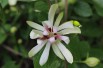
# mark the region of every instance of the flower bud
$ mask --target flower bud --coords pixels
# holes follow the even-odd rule
[[[86,64],[90,67],[94,67],[98,65],[100,61],[98,58],[94,57],[90,57],[88,58],[83,62]]]
[[[11,33],[15,33],[17,31],[17,27],[13,26],[14,27],[11,27],[10,31]]]
[[[9,5],[12,6],[16,5],[17,1],[18,0],[8,0]]]
[[[12,11],[17,11],[17,8],[15,6],[11,6],[10,9]]]
[[[18,39],[18,44],[21,44],[22,43],[22,39]]]
[[[69,21],[72,22],[74,26],[81,27],[81,25],[78,21],[74,20]]]
[[[68,0],[68,3],[71,4],[75,4],[77,0]]]

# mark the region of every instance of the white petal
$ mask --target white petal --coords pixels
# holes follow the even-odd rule
[[[43,31],[44,29],[44,27],[36,23],[31,21],[27,21],[27,24],[33,28]]]
[[[30,32],[30,37],[31,39],[35,39],[39,37],[40,35],[35,33],[33,30]]]
[[[42,44],[43,40],[39,39],[37,39],[37,44],[39,44],[37,45]]]
[[[64,56],[66,60],[70,63],[73,63],[73,57],[70,51],[60,42],[58,42],[57,45],[60,50]]]
[[[44,30],[43,35],[49,35],[48,31],[46,30]]]
[[[39,63],[42,67],[47,61],[49,56],[50,46],[50,42],[48,42],[40,58],[40,61]]]
[[[28,54],[29,56],[30,57],[31,57],[38,53],[43,47],[46,43],[46,41],[43,41],[42,44],[36,46],[31,49]]]
[[[51,37],[50,39],[49,37],[49,41],[52,43],[56,42],[55,41],[55,37]]]
[[[48,15],[48,18],[52,25],[53,27],[54,16],[58,7],[58,5],[57,4],[53,4],[50,8]]]
[[[61,30],[67,28],[74,28],[73,24],[70,22],[67,22],[63,23],[63,24],[59,26],[58,30]]]
[[[63,18],[63,12],[61,12],[58,16],[55,22],[54,26],[58,27],[62,18]]]
[[[69,44],[70,40],[69,41],[69,37],[65,36],[61,36],[61,40],[62,40],[67,44]]]
[[[55,44],[53,44],[52,47],[54,52],[57,56],[63,60],[64,60],[64,57],[60,51],[57,45]]]
[[[47,24],[48,28],[52,27],[52,23],[49,21],[44,21],[42,22],[43,26],[46,26]]]
[[[35,30],[33,29],[30,33],[30,37],[31,39],[35,39],[39,37],[42,37],[43,36],[41,31]]]
[[[71,28],[65,29],[60,31],[59,33],[63,35],[67,34],[76,33],[81,33],[81,31],[79,27],[73,27],[75,28]]]
[[[53,33],[57,33],[58,30],[57,27],[54,26],[53,29]]]
[[[17,1],[18,0],[8,0],[9,5],[12,6],[16,5]]]

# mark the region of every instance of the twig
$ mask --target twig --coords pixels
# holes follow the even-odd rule
[[[65,0],[65,22],[67,20],[68,16],[68,0]]]
[[[58,3],[58,0],[55,0],[55,3]]]
[[[68,64],[66,60],[65,61],[65,68],[68,68]]]
[[[13,49],[5,45],[3,45],[3,49],[4,48],[15,55],[19,55],[22,56],[22,54],[13,50]]]
[[[49,9],[51,5],[50,0],[47,0],[47,2],[49,7]]]

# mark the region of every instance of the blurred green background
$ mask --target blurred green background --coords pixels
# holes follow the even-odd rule
[[[51,55],[50,58],[47,63],[47,64],[42,67],[38,67],[39,65],[38,61],[39,59],[39,54],[35,56],[34,64],[33,62],[32,59],[28,57],[28,53],[30,49],[36,45],[36,40],[32,40],[29,38],[29,34],[32,28],[28,26],[26,22],[27,20],[34,21],[40,24],[41,24],[42,21],[47,20],[48,12],[50,5],[55,3],[59,3],[62,1],[58,0],[35,0],[37,1],[31,0],[19,0],[13,5],[7,0],[0,0],[0,68],[40,68],[64,68],[65,64],[64,61],[61,60],[54,55],[54,52],[51,58]],[[100,63],[94,67],[93,68],[103,68],[103,0],[68,0],[69,5],[68,6],[68,19],[66,20],[78,20],[82,26],[81,29],[82,33],[78,35],[69,35],[71,41],[70,44],[66,45],[70,50],[72,53],[74,57],[74,63],[72,64],[68,64],[67,68],[92,68],[86,64],[87,63],[83,63],[80,61],[84,61],[88,58],[86,57],[94,57],[100,60]],[[64,11],[65,13],[65,5],[60,5],[60,11]],[[15,1],[13,0],[8,0],[10,1]],[[91,62],[95,62],[94,60]]]

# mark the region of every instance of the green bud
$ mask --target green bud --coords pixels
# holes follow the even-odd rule
[[[98,65],[100,61],[98,58],[94,57],[90,57],[88,58],[83,62],[86,64],[90,67],[94,67]]]
[[[15,33],[17,31],[17,27],[13,26],[14,27],[11,27],[10,31],[11,33]]]
[[[78,21],[74,20],[71,20],[71,22],[72,22],[74,26],[81,27],[81,25]]]
[[[18,39],[18,44],[21,44],[22,43],[22,39]]]
[[[77,0],[68,0],[68,3],[71,4],[75,4]]]
[[[17,11],[17,8],[15,6],[11,6],[10,9],[12,11]]]

